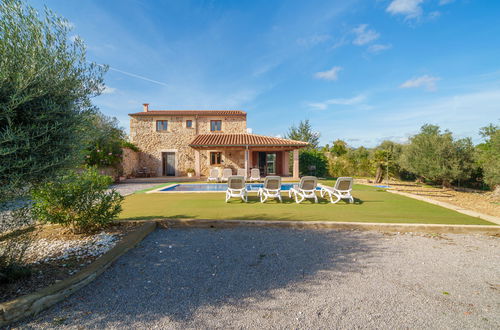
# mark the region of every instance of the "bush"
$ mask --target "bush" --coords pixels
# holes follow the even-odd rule
[[[101,228],[112,222],[122,210],[121,205],[123,198],[119,193],[114,190],[109,190],[109,185],[113,182],[112,178],[105,176],[99,174],[96,169],[92,168],[79,173],[73,171],[57,180],[35,189],[32,195],[34,200],[33,213],[36,219],[42,222],[57,224],[71,228],[73,231],[84,232],[90,232]]]
[[[309,175],[324,177],[327,173],[328,161],[326,157],[323,152],[316,150],[313,149],[309,150],[301,150],[299,157],[299,166],[300,176]]]
[[[446,187],[450,186],[452,182],[459,180],[466,180],[470,177],[474,167],[474,149],[470,139],[463,139],[455,140],[449,131],[442,132],[438,126],[430,125],[423,125],[420,133],[410,138],[410,144],[404,147],[401,159],[401,166],[406,170],[420,177],[433,182],[440,183]]]
[[[476,147],[476,156],[478,164],[481,168],[483,173],[485,183],[489,185],[492,190],[500,186],[500,127],[492,124],[481,129],[480,133],[486,141]]]

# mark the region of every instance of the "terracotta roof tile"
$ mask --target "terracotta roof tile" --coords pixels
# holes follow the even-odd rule
[[[239,110],[150,110],[146,112],[142,112],[132,113],[128,116],[146,116],[165,115],[182,116],[189,115],[187,116],[193,115],[192,116],[196,115],[201,116],[246,116],[246,112]]]
[[[252,134],[222,134],[215,133],[211,134],[199,134],[190,144],[191,147],[212,147],[235,146],[287,146],[304,147],[309,144],[306,142],[286,139]]]

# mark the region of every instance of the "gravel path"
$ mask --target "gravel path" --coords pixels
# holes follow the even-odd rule
[[[126,196],[132,194],[137,191],[145,189],[147,189],[163,184],[161,183],[119,183],[111,186],[111,189],[112,188],[119,192],[122,196]]]
[[[474,235],[421,236],[417,235],[386,235],[374,232],[354,231],[273,229],[267,228],[237,228],[233,229],[184,229],[158,230],[146,238],[139,246],[122,257],[107,271],[91,284],[37,318],[18,324],[19,328],[175,328],[385,328],[500,328],[500,238]]]

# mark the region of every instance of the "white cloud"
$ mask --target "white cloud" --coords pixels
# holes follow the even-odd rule
[[[321,72],[318,72],[314,74],[314,77],[318,79],[330,80],[333,81],[338,79],[338,73],[343,69],[339,66],[334,66],[329,70]]]
[[[108,87],[110,86],[105,86],[104,89],[101,94],[114,94],[117,90],[116,88]]]
[[[329,106],[330,105],[344,105],[349,106],[358,104],[363,102],[366,98],[366,96],[362,94],[357,95],[351,98],[334,98],[327,100],[323,102],[319,102],[309,103],[308,106],[317,109],[322,110],[326,110]]]
[[[311,36],[297,39],[296,41],[299,46],[305,47],[307,48],[312,47],[324,42],[328,41],[331,37],[331,36],[327,34],[323,34],[319,35],[317,34]]]
[[[408,19],[412,19],[420,17],[422,15],[422,11],[421,4],[424,0],[393,0],[389,5],[386,10],[388,12],[394,15],[404,15]]]
[[[388,44],[373,44],[375,45],[371,45],[368,49],[369,52],[374,53],[379,53],[381,52],[392,48],[392,45]]]
[[[428,91],[433,91],[437,90],[436,82],[440,80],[440,78],[427,75],[424,75],[419,77],[408,80],[402,84],[401,83],[400,88],[417,88],[422,87],[426,89]]]
[[[376,32],[377,31],[371,29],[367,29],[368,25],[366,24],[362,24],[352,30],[355,33],[356,37],[353,41],[353,44],[356,45],[361,46],[369,43],[379,38],[380,34]]]

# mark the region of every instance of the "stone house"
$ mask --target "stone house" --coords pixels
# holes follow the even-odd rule
[[[141,150],[136,161],[136,169],[146,169],[155,176],[186,176],[189,169],[194,171],[196,177],[207,176],[211,167],[232,168],[235,175],[237,169],[244,168],[249,173],[251,168],[259,168],[262,176],[274,174],[284,176],[290,176],[289,165],[289,154],[293,152],[293,177],[298,177],[298,150],[308,145],[304,142],[247,133],[246,112],[235,110],[150,110],[148,104],[144,104],[142,112],[130,114],[130,140]]]

